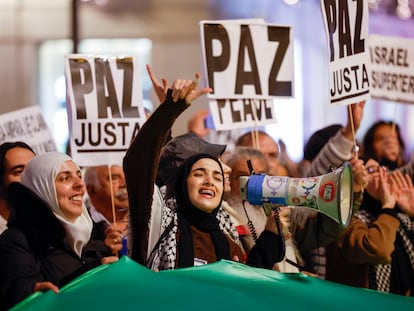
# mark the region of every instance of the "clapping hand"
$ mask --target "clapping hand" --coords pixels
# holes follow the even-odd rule
[[[397,204],[401,210],[411,217],[414,217],[414,187],[411,178],[407,173],[405,176],[399,171],[393,171],[390,175],[389,179],[392,193],[396,200]]]

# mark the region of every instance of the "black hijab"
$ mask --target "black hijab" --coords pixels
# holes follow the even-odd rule
[[[187,179],[191,172],[193,166],[198,160],[206,158],[211,159],[218,163],[222,174],[223,170],[221,165],[217,158],[207,154],[196,154],[183,162],[179,168],[176,176],[175,187],[175,196],[178,208],[177,210],[178,214],[179,235],[178,248],[178,267],[190,267],[194,265],[194,244],[191,229],[191,225],[200,230],[210,234],[218,260],[223,259],[230,259],[229,245],[224,233],[220,230],[218,221],[216,217],[219,208],[223,199],[223,193],[221,196],[220,203],[211,213],[207,213],[199,209],[191,204],[188,194],[187,183]],[[224,188],[224,176],[223,178],[223,190]]]

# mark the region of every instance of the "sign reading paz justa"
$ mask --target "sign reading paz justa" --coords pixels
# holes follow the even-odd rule
[[[397,102],[410,103],[414,103],[414,40],[410,39],[391,37],[376,35],[370,35],[370,47],[371,69],[370,73],[371,95],[376,98],[381,98]]]
[[[44,152],[57,151],[56,146],[50,131],[44,119],[39,106],[32,106],[0,115],[0,144],[7,142],[23,141],[29,145],[37,155]]]
[[[67,85],[68,99],[67,105],[68,111],[71,152],[73,158],[81,166],[107,165],[121,162],[126,150],[146,119],[144,111],[138,64],[137,60],[132,57],[96,56],[78,54],[65,56],[65,73]]]
[[[329,60],[330,104],[350,104],[369,99],[370,95],[369,74],[368,75],[369,58],[367,37],[368,35],[368,1],[364,0],[321,0],[321,4],[328,41],[329,51]]]

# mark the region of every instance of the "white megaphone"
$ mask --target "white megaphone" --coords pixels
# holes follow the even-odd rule
[[[345,162],[343,166],[327,174],[313,177],[301,178],[293,178],[281,176],[271,176],[263,174],[255,174],[240,177],[240,191],[242,199],[254,205],[261,205],[267,203],[282,206],[305,206],[313,209],[328,216],[340,224],[341,227],[347,227],[352,216],[353,192],[353,177],[351,163]]]

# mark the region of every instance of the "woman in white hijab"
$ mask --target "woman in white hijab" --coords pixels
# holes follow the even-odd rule
[[[68,155],[54,151],[35,156],[27,165],[21,176],[21,182],[11,184],[9,188],[10,202],[13,209],[9,222],[9,228],[0,237],[0,300],[0,309],[9,308],[35,291],[44,291],[50,289],[58,293],[58,288],[79,275],[101,264],[116,261],[117,257],[111,256],[110,250],[100,241],[90,240],[92,228],[92,222],[82,200],[86,192],[80,169]]]

